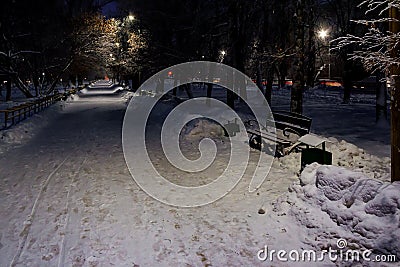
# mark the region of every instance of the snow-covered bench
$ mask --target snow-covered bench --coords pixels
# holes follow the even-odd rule
[[[308,135],[310,131],[312,119],[308,117],[295,113],[284,111],[273,111],[273,119],[267,119],[266,124],[268,125],[258,125],[255,120],[250,120],[245,123],[250,127],[246,130],[249,135],[249,145],[254,148],[261,150],[264,143],[270,143],[272,142],[276,144],[276,149],[275,156],[282,156],[289,153],[300,144],[298,141],[300,137]],[[272,125],[274,125],[275,129],[271,129]]]

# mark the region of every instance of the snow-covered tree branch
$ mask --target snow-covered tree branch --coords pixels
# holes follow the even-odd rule
[[[400,40],[400,33],[389,32],[388,25],[391,22],[397,22],[397,19],[388,16],[390,7],[400,7],[400,1],[396,0],[384,0],[380,1],[372,0],[366,0],[359,5],[360,8],[366,8],[365,12],[366,16],[379,16],[373,18],[358,20],[353,20],[354,23],[365,25],[368,29],[364,35],[358,35],[350,34],[340,37],[333,41],[333,50],[339,51],[350,47],[351,52],[348,55],[350,59],[360,61],[367,70],[372,72],[381,71],[388,73],[391,67],[396,66],[400,66],[400,58],[393,55],[393,51],[398,48]]]
[[[334,49],[339,50],[349,49],[351,52],[347,55],[353,60],[360,61],[367,70],[374,72],[381,72],[390,77],[391,109],[391,171],[392,181],[400,181],[400,127],[399,123],[400,119],[400,0],[365,0],[360,4],[359,8],[365,8],[365,13],[366,19],[354,21],[356,23],[364,25],[368,28],[365,34],[361,35],[352,35],[348,34],[335,40],[335,45]]]

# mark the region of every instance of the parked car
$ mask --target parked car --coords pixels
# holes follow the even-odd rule
[[[337,87],[335,88],[340,88],[342,87],[342,83],[336,80],[330,79],[321,79],[318,82],[318,86],[320,87],[326,88],[328,87],[333,88]]]

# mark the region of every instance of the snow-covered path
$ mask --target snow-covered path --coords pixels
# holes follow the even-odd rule
[[[35,137],[25,144],[0,155],[1,167],[0,204],[0,266],[191,266],[254,266],[262,264],[257,260],[257,251],[267,243],[283,243],[275,237],[282,234],[282,241],[298,234],[281,228],[279,223],[267,219],[267,215],[257,214],[261,207],[269,211],[271,201],[286,191],[289,184],[297,178],[294,174],[282,174],[282,170],[275,169],[258,193],[248,193],[247,188],[251,176],[246,176],[236,188],[222,200],[204,207],[184,209],[167,206],[146,195],[131,178],[124,160],[121,143],[121,127],[126,106],[119,96],[101,96],[97,94],[92,97],[84,96],[67,104]]]
[[[11,262],[16,263],[21,262],[22,266],[28,263],[38,266],[39,260],[50,261],[49,266],[54,266],[56,258],[60,257],[60,266],[64,266],[62,258],[68,263],[70,247],[78,245],[73,243],[81,240],[87,230],[84,224],[86,209],[94,206],[90,199],[94,195],[86,194],[90,192],[109,193],[107,188],[99,185],[101,178],[98,174],[103,173],[107,175],[106,179],[113,179],[118,180],[119,176],[111,171],[125,171],[123,158],[120,152],[120,130],[125,106],[123,102],[109,103],[103,103],[97,102],[77,102],[66,107],[64,111],[50,122],[38,135],[23,146],[9,151],[2,155],[0,168],[2,176],[1,188],[2,204],[1,226],[2,232],[1,266],[5,266]],[[99,208],[99,216],[103,216],[106,209]],[[114,166],[119,163],[118,167]]]
[[[294,153],[274,161],[270,174],[256,193],[248,193],[248,187],[251,177],[251,171],[247,171],[237,186],[225,197],[209,205],[195,208],[177,208],[160,203],[143,192],[132,179],[125,162],[122,150],[121,133],[126,104],[118,89],[105,87],[85,90],[66,103],[61,109],[47,109],[39,119],[49,118],[47,124],[34,134],[30,140],[19,145],[13,145],[0,156],[0,266],[293,266],[294,262],[261,262],[256,254],[267,245],[271,249],[320,249],[320,243],[326,242],[325,235],[333,235],[332,244],[344,233],[338,225],[316,213],[317,225],[332,225],[329,233],[300,224],[296,218],[308,218],[307,211],[290,214],[286,211],[293,205],[284,199],[292,182],[298,183],[299,153]],[[329,146],[334,155],[334,164],[364,171],[373,177],[386,178],[390,160],[373,157],[356,147],[345,142],[336,142]],[[251,151],[249,170],[256,165],[257,151]],[[283,210],[273,211],[273,202],[283,194],[278,206]],[[335,266],[329,260],[312,266]],[[310,262],[300,262],[299,265],[310,266]],[[156,156],[163,151],[152,151]],[[258,214],[261,208],[266,214]]]

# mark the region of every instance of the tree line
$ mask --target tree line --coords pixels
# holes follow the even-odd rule
[[[5,0],[1,13],[0,30],[2,41],[0,47],[0,73],[2,80],[7,80],[7,99],[10,99],[11,83],[13,83],[28,97],[32,96],[27,83],[34,87],[36,95],[51,93],[62,77],[80,80],[91,71],[105,72],[119,80],[133,80],[133,86],[137,87],[143,79],[166,67],[179,63],[196,60],[222,61],[255,79],[270,103],[272,85],[275,78],[282,87],[287,77],[293,80],[291,111],[302,113],[302,92],[308,87],[313,87],[317,77],[316,57],[323,46],[316,33],[322,27],[332,28],[331,40],[340,35],[355,33],[355,27],[350,21],[359,13],[357,6],[361,1],[357,0],[301,0],[297,1],[279,0],[232,1],[228,0],[155,0],[151,1],[99,0],[85,1],[81,0],[55,1],[51,3],[41,0],[35,2],[24,0],[17,1]],[[332,62],[341,62],[337,75],[342,77],[345,86],[344,103],[350,100],[351,79],[357,78],[357,73],[362,73],[361,68],[346,58],[347,52],[331,54]],[[101,12],[103,7],[113,3],[120,11],[112,18]]]
[[[4,0],[0,12],[0,81],[5,88],[6,101],[11,100],[12,85],[16,87],[28,98],[53,93],[57,85],[71,81],[82,83],[83,78],[92,73],[104,73],[108,74],[116,72],[121,75],[133,69],[139,65],[139,59],[133,55],[138,54],[140,49],[146,46],[145,39],[135,29],[133,23],[123,18],[107,18],[101,12],[102,8],[111,2],[106,0],[102,1],[97,0],[89,1],[78,0],[56,1],[47,2],[43,0],[33,1],[21,0],[17,1]]]
[[[398,131],[394,126],[398,125],[398,96],[397,92],[398,50],[397,16],[398,4],[396,0],[296,0],[256,0],[252,1],[238,0],[91,0],[57,0],[53,1],[3,0],[0,12],[0,81],[6,85],[6,99],[11,100],[11,84],[15,85],[28,97],[53,93],[56,84],[64,80],[81,80],[91,72],[104,73],[119,81],[132,81],[133,87],[138,87],[142,81],[168,66],[189,61],[204,60],[225,63],[252,77],[270,103],[273,80],[284,86],[287,77],[292,80],[290,111],[302,114],[303,92],[308,88],[314,86],[319,74],[327,71],[320,62],[323,53],[329,53],[328,60],[333,64],[335,77],[341,80],[344,88],[343,103],[349,103],[353,81],[375,72],[379,78],[392,77],[392,128],[398,132],[392,135],[392,154],[399,158]],[[320,40],[317,33],[322,28],[329,29],[329,40]],[[117,12],[111,15],[104,11],[108,4],[117,8]],[[233,107],[235,96],[228,94],[228,104]],[[385,106],[378,108],[378,101],[376,109],[385,112]],[[392,167],[400,161],[392,160]],[[243,83],[240,90],[246,90]],[[377,94],[382,94],[382,90],[377,90]]]

